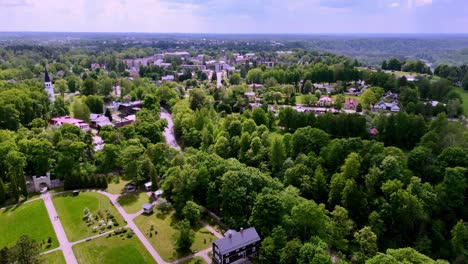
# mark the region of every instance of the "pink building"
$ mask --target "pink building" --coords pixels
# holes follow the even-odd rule
[[[58,127],[60,127],[64,124],[70,124],[76,126],[82,130],[84,131],[88,131],[90,129],[89,124],[82,120],[73,118],[68,116],[63,116],[61,117],[55,117],[51,119],[49,123]]]

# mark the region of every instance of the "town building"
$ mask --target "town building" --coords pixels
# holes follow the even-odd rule
[[[374,106],[374,110],[384,110],[394,112],[398,112],[400,111],[400,107],[399,107],[397,102],[395,101],[388,103],[384,101],[380,101]]]
[[[118,108],[118,111],[124,116],[136,114],[139,110],[141,110],[142,105],[142,101],[132,101],[134,102],[125,103],[121,103]]]
[[[96,129],[100,129],[105,126],[111,126],[113,127],[114,125],[109,119],[108,117],[102,114],[92,114],[94,113],[90,114],[90,119],[91,127]]]
[[[47,68],[45,68],[45,74],[44,81],[45,89],[49,97],[49,99],[52,103],[53,102],[55,101],[55,97],[54,90],[50,77],[48,73]]]
[[[73,125],[79,128],[84,131],[88,131],[90,128],[89,124],[88,124],[84,121],[79,119],[73,118],[69,116],[63,116],[61,117],[55,117],[51,119],[49,123],[52,125],[56,126],[58,128],[62,126],[64,124],[68,124]]]
[[[153,212],[153,205],[149,203],[146,203],[142,205],[143,213],[148,214],[154,213]]]
[[[224,264],[233,263],[245,259],[249,257],[253,257],[257,256],[260,244],[261,239],[254,227],[245,229],[245,230],[241,228],[239,232],[234,231],[232,230],[228,231],[224,238],[217,240],[212,243],[213,262],[217,264]]]
[[[324,96],[320,98],[317,103],[318,106],[327,107],[325,106],[330,106],[334,103],[333,102],[332,98],[331,98],[327,96]]]
[[[346,98],[345,101],[345,109],[351,110],[355,110],[358,104],[358,100],[353,98]]]
[[[168,75],[161,77],[161,81],[166,82],[171,82],[175,80],[175,79],[174,75]]]

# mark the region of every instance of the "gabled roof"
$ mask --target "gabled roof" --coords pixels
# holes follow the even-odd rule
[[[220,254],[225,254],[253,243],[261,240],[255,228],[252,227],[239,232],[232,233],[232,235],[216,241],[212,243],[218,247]]]
[[[147,210],[151,210],[153,207],[153,205],[149,203],[146,203],[142,205],[142,209]]]

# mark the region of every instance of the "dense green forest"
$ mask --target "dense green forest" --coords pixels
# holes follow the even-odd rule
[[[187,216],[183,210],[195,203],[217,214],[228,227],[235,229],[254,225],[262,238],[258,262],[265,263],[332,263],[332,259],[344,263],[447,263],[465,263],[468,259],[468,211],[467,200],[468,132],[463,122],[447,118],[463,117],[463,98],[451,88],[458,81],[466,79],[466,67],[447,66],[457,69],[445,76],[443,66],[433,76],[421,77],[413,83],[389,73],[358,68],[359,62],[341,55],[301,50],[283,56],[274,68],[252,64],[238,66],[238,72],[223,80],[221,89],[200,74],[172,82],[154,84],[161,75],[180,71],[180,63],[175,62],[167,69],[140,67],[141,78],[127,79],[122,59],[152,55],[164,47],[101,47],[85,48],[93,41],[87,40],[82,47],[33,45],[7,45],[0,48],[0,203],[11,203],[27,196],[25,176],[42,175],[49,171],[56,178],[65,180],[65,189],[96,187],[105,189],[107,176],[120,173],[137,184],[153,181],[153,188],[162,188],[180,220]],[[86,121],[91,113],[104,113],[103,105],[115,101],[144,100],[133,124],[119,128],[105,126],[97,133],[106,142],[102,150],[94,151],[91,132],[84,132],[73,125],[49,126],[48,122],[52,117],[70,114]],[[340,96],[360,79],[372,87],[362,94],[362,113],[328,113],[316,116],[313,112],[299,112],[294,109],[297,95],[321,96],[311,83],[338,83],[333,95]],[[388,91],[400,93],[401,113],[383,114],[369,110]],[[178,151],[165,144],[163,132],[168,123],[160,117],[161,105],[171,112],[175,135],[184,151]],[[54,84],[58,94],[54,103],[49,102],[41,80],[45,63],[54,77]],[[252,108],[244,96],[251,83],[263,84],[263,88],[257,91],[264,101],[259,107]],[[107,69],[88,70],[93,62],[106,65]],[[113,95],[113,85],[121,86],[121,96]],[[217,47],[199,51],[206,54],[215,53]],[[379,131],[374,136],[368,132],[372,127]],[[444,102],[433,106],[427,100]],[[81,93],[71,99],[69,95],[77,91]],[[263,56],[272,55],[267,47]],[[465,75],[460,79],[462,69]]]

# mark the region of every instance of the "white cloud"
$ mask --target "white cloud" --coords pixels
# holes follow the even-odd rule
[[[389,7],[396,8],[400,6],[400,3],[398,2],[394,2],[390,4],[389,3]]]
[[[408,0],[408,8],[410,9],[427,5],[432,5],[433,0]]]

